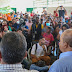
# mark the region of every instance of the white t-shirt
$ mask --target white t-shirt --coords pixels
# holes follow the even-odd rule
[[[36,48],[36,44],[33,45],[31,52],[31,54],[38,56],[36,57],[44,56],[44,51],[42,47],[42,46],[39,45],[39,43],[37,43],[37,51]],[[44,46],[45,46],[46,53],[47,52],[47,48],[45,44]],[[36,49],[36,54],[35,52]]]

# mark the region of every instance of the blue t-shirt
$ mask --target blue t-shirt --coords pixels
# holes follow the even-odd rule
[[[34,64],[33,63],[30,67],[30,70],[34,70],[41,71],[48,71],[48,66],[41,67],[37,66]]]
[[[72,51],[67,52],[61,53],[59,59],[54,62],[51,66],[48,72],[72,72]]]
[[[13,25],[11,26],[13,27],[17,30],[19,27],[20,26],[16,23]]]
[[[14,19],[16,16],[17,15],[14,15]]]
[[[29,29],[28,26],[25,25],[25,28],[28,29]]]

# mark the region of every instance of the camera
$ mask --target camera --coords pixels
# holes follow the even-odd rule
[[[62,7],[61,5],[60,7]]]

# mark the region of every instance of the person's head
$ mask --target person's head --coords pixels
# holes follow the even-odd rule
[[[0,27],[2,27],[2,22],[0,20]]]
[[[2,25],[7,25],[7,23],[8,22],[4,21],[3,20]]]
[[[25,15],[26,19],[28,19],[28,14]]]
[[[54,17],[53,21],[56,21],[57,19],[58,18]]]
[[[71,23],[70,29],[72,29],[72,25]]]
[[[44,67],[45,65],[45,61],[40,60],[35,64],[40,67]]]
[[[22,34],[22,29],[20,27],[17,31],[17,32]]]
[[[60,21],[64,20],[63,19],[62,15],[60,18]]]
[[[60,30],[59,25],[56,25],[55,28],[55,32],[58,32]]]
[[[21,25],[24,21],[24,19],[21,18],[20,21]]]
[[[63,6],[60,6],[61,10],[63,10]]]
[[[65,23],[62,27],[62,29],[64,32],[67,28],[68,30],[68,27]]]
[[[9,21],[9,26],[12,27],[12,23],[13,25],[12,21]]]
[[[33,13],[33,12],[34,11],[30,12]]]
[[[65,11],[65,15],[67,15],[67,11]]]
[[[0,27],[0,32],[2,32],[2,27]]]
[[[46,24],[47,27],[50,26],[50,21],[48,20],[47,19]]]
[[[16,30],[13,26],[12,31],[12,32],[16,32]]]
[[[43,19],[41,19],[41,25],[43,23]]]
[[[4,31],[7,31],[8,30],[8,26],[4,26]]]
[[[14,19],[12,21],[14,25],[16,23],[16,19]]]
[[[57,11],[54,11],[54,15],[56,12]]]
[[[0,20],[0,25],[2,25],[3,20]]]
[[[39,22],[39,17],[36,17],[36,24],[40,23]]]
[[[43,18],[43,15],[41,15],[41,18]]]
[[[59,22],[55,21],[55,25],[58,25],[58,23]]]
[[[1,24],[2,24],[1,20],[0,23]]]
[[[45,8],[43,8],[43,11],[45,11]]]
[[[59,47],[62,52],[72,51],[72,29],[68,29],[64,31],[61,36],[60,39]]]
[[[46,23],[50,23],[49,19],[48,21],[47,19]]]
[[[16,19],[16,23],[19,24],[20,22],[20,21],[17,17]]]
[[[28,19],[29,24],[30,23],[32,22],[30,16]]]
[[[45,38],[42,36],[40,36],[39,41],[40,45],[44,45],[45,43]]]
[[[14,32],[10,32],[10,33],[5,34],[2,39],[1,44],[1,51],[2,59],[3,63],[8,64],[12,64],[21,63],[21,62],[23,59],[24,58],[27,46],[26,40],[24,36],[18,33]]]
[[[71,20],[69,18],[68,23],[69,24],[71,24]]]
[[[31,20],[31,17],[29,15],[28,20]]]
[[[8,26],[7,25],[3,25],[3,29],[4,31],[8,31]]]
[[[47,33],[51,33],[51,27],[48,27],[47,32]]]

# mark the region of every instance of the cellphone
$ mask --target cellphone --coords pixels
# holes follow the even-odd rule
[[[61,5],[60,7],[62,7]]]

